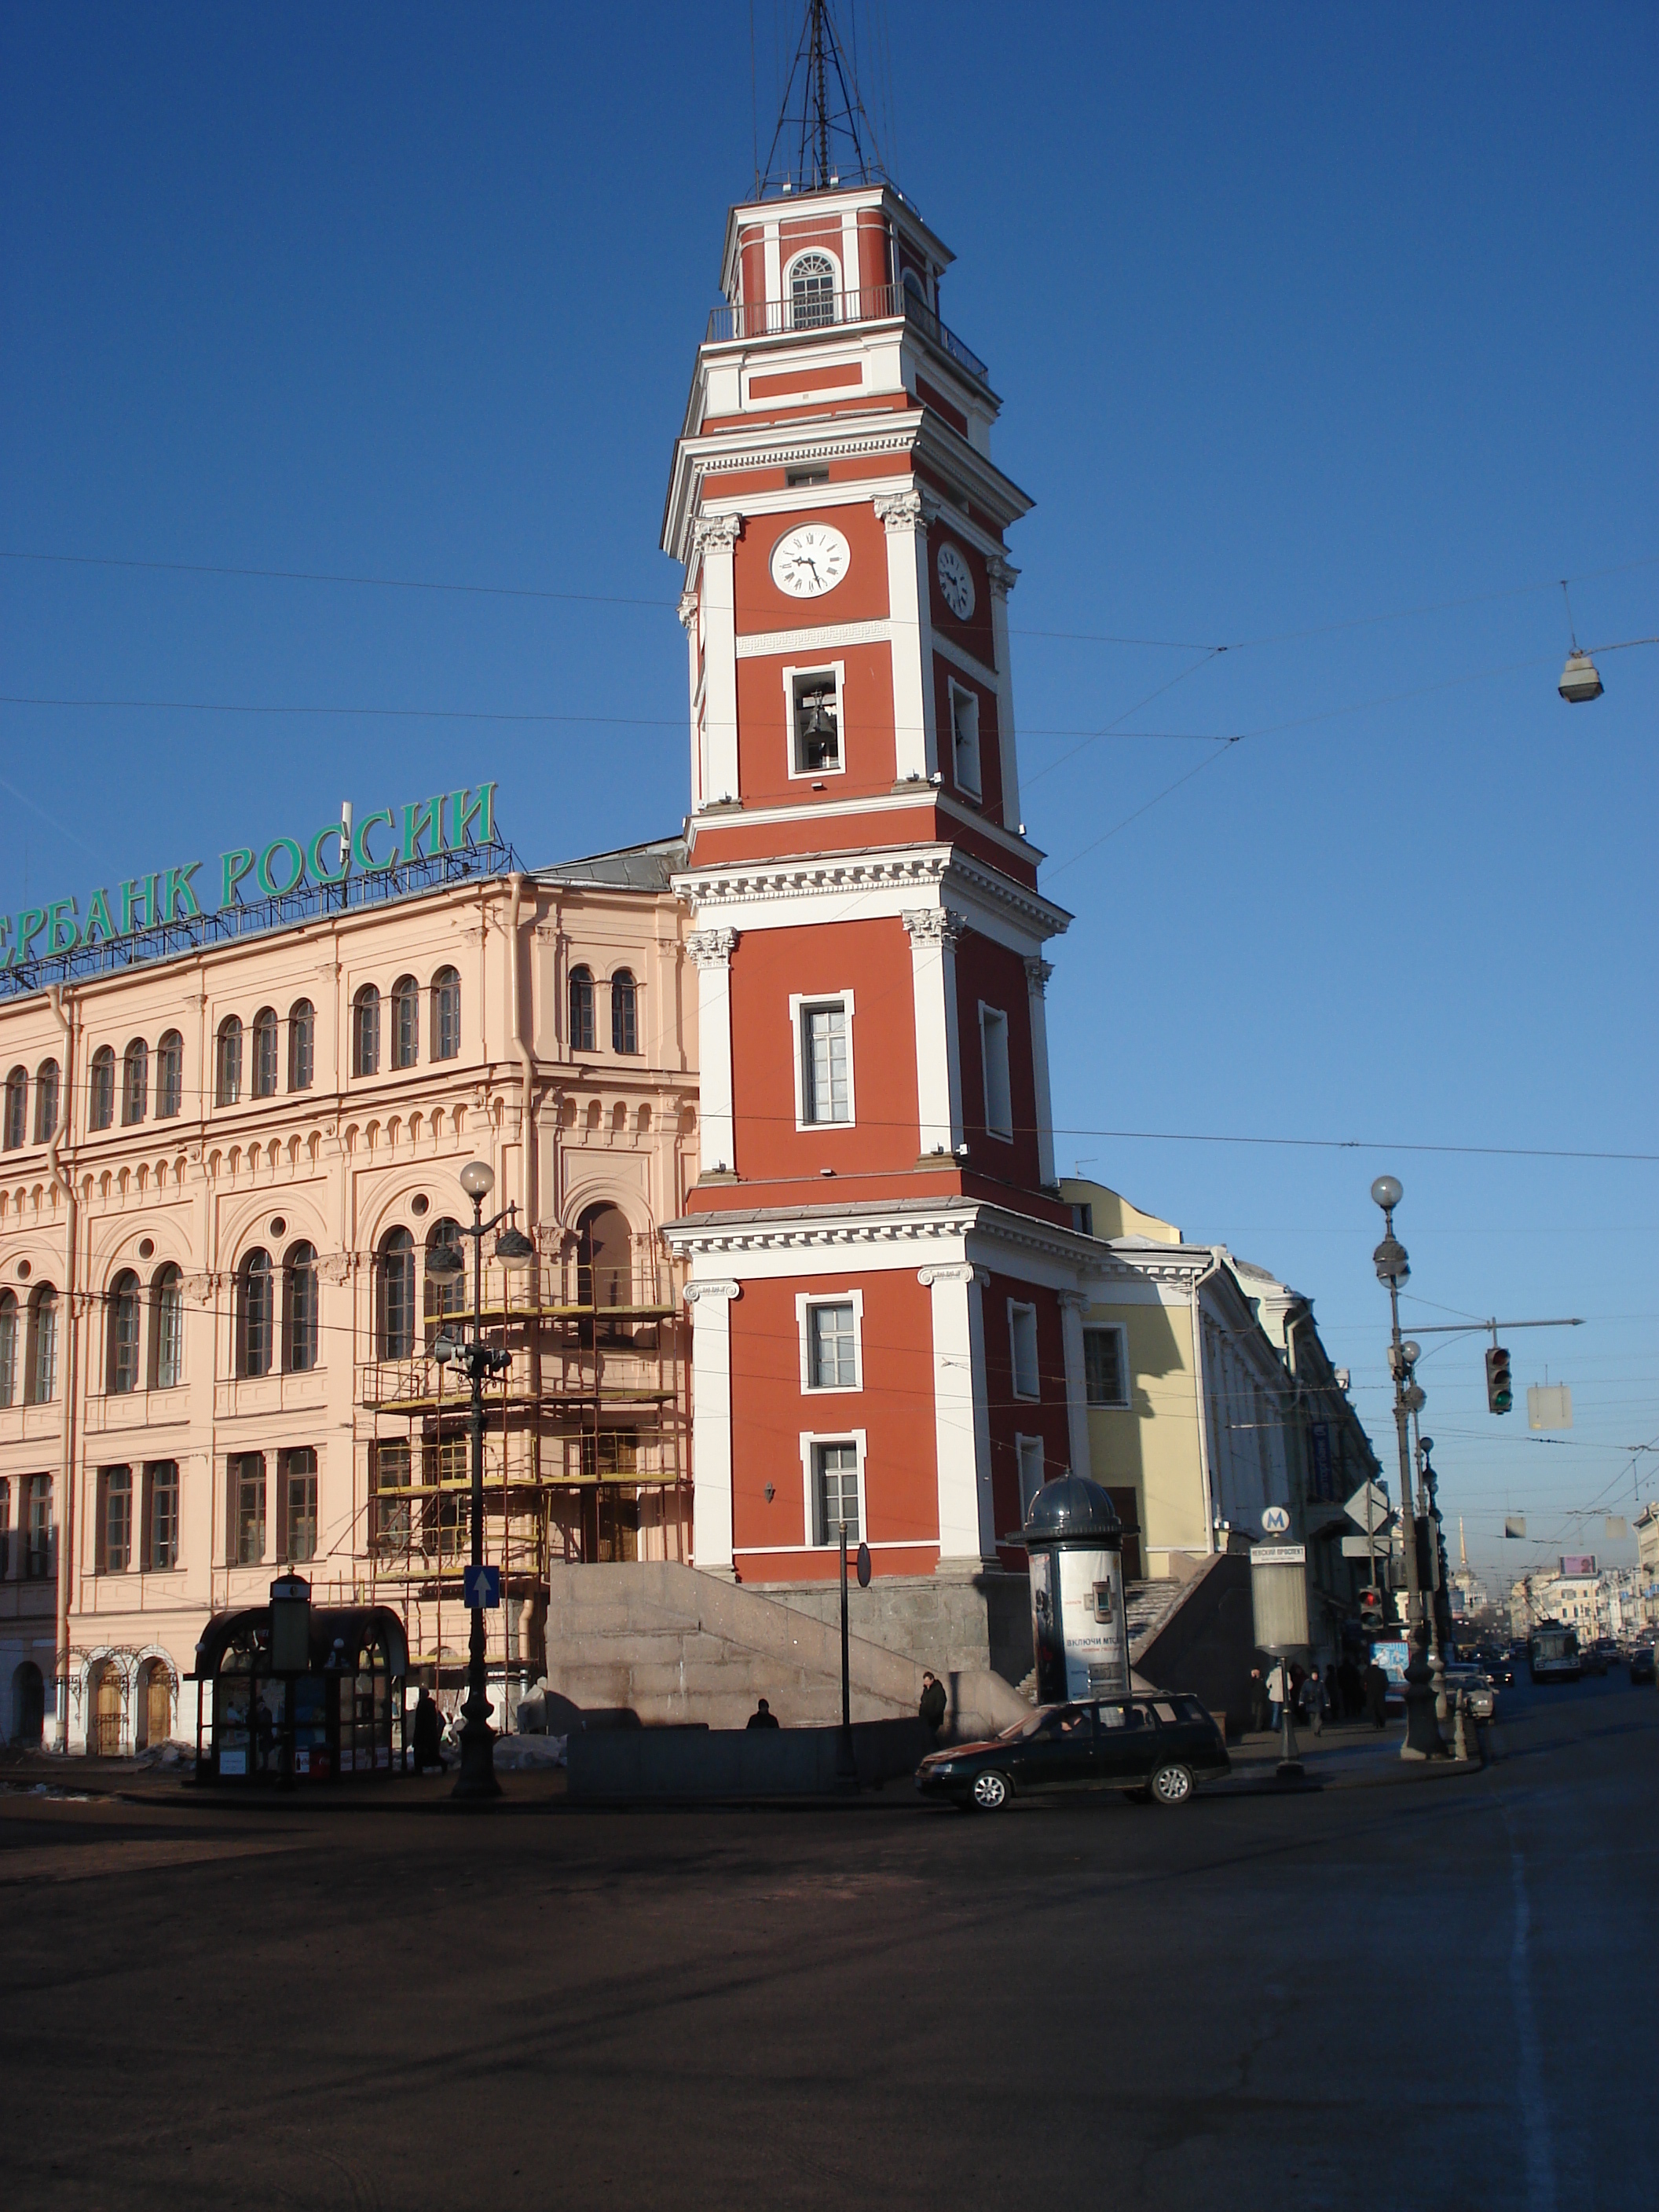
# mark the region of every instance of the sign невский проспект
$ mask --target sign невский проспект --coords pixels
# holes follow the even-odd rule
[[[30,969],[38,962],[144,937],[152,932],[242,906],[246,885],[265,901],[282,900],[295,891],[344,886],[354,874],[363,878],[384,878],[444,855],[495,846],[494,800],[496,786],[492,781],[396,808],[381,808],[355,821],[349,805],[304,842],[283,835],[259,848],[233,848],[220,854],[218,908],[204,909],[193,880],[205,864],[198,860],[122,880],[114,890],[96,886],[88,896],[84,919],[74,896],[0,915],[0,974]]]

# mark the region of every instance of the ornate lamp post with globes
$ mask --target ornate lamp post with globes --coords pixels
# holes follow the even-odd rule
[[[1394,1233],[1393,1214],[1403,1194],[1400,1180],[1386,1174],[1374,1180],[1370,1193],[1385,1217],[1385,1236],[1372,1255],[1377,1277],[1389,1290],[1392,1333],[1388,1358],[1393,1382],[1403,1518],[1404,1556],[1407,1585],[1407,1642],[1409,1656],[1406,1674],[1407,1732],[1401,1755],[1407,1759],[1439,1755],[1443,1750],[1434,1711],[1434,1695],[1424,1654],[1429,1632],[1419,1585],[1417,1539],[1419,1505],[1409,1436],[1410,1421],[1425,1402],[1424,1391],[1413,1375],[1421,1346],[1401,1334],[1398,1292],[1410,1274],[1407,1254]]]
[[[471,1565],[476,1570],[483,1566],[483,1495],[484,1380],[509,1368],[512,1356],[504,1347],[487,1346],[483,1336],[483,1240],[489,1232],[504,1224],[495,1246],[495,1256],[506,1268],[520,1268],[534,1260],[534,1246],[515,1225],[516,1206],[509,1206],[485,1220],[482,1208],[495,1183],[495,1171],[486,1162],[471,1161],[458,1178],[474,1210],[474,1224],[459,1231],[473,1243],[474,1297],[471,1338],[441,1329],[433,1349],[440,1365],[459,1361],[471,1384]],[[501,1795],[493,1765],[493,1741],[486,1678],[486,1640],[482,1603],[471,1607],[467,1695],[460,1737],[462,1758],[453,1796],[461,1800],[484,1801]],[[440,1282],[464,1279],[466,1264],[459,1249],[441,1245],[428,1255],[427,1276]]]

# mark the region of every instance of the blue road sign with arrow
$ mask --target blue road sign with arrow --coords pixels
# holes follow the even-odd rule
[[[464,1571],[464,1603],[468,1609],[498,1610],[501,1604],[501,1571],[498,1565],[484,1564],[466,1565]]]

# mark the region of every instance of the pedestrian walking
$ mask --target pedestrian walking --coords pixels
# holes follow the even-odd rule
[[[948,1700],[944,1687],[932,1671],[924,1671],[923,1687],[918,1708],[919,1717],[935,1740],[946,1716]]]
[[[1374,1726],[1380,1730],[1386,1727],[1386,1707],[1388,1680],[1385,1672],[1373,1656],[1364,1670],[1364,1681],[1366,1708]]]
[[[441,1724],[438,1709],[427,1687],[421,1686],[412,1723],[413,1770],[418,1776],[430,1767],[441,1771],[444,1765],[441,1747]]]
[[[771,1711],[767,1698],[763,1696],[758,1700],[757,1711],[750,1717],[746,1724],[748,1729],[778,1729],[781,1724]]]
[[[1279,1729],[1281,1711],[1287,1693],[1286,1677],[1283,1662],[1276,1662],[1267,1678],[1266,1690],[1269,1711],[1269,1728],[1275,1732]]]
[[[1251,1729],[1260,1732],[1267,1729],[1269,1715],[1267,1692],[1260,1668],[1252,1668],[1249,1686],[1249,1711]]]
[[[1322,1735],[1325,1716],[1325,1691],[1321,1670],[1316,1667],[1310,1671],[1304,1689],[1305,1715],[1316,1738]]]

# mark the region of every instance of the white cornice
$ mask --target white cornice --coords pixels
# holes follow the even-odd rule
[[[791,1211],[774,1209],[684,1218],[664,1224],[661,1233],[677,1255],[697,1259],[715,1256],[787,1255],[884,1248],[896,1255],[893,1264],[907,1264],[917,1244],[962,1243],[969,1237],[1006,1253],[1059,1264],[1070,1275],[1080,1274],[1094,1241],[1073,1231],[986,1201],[957,1197],[937,1201],[902,1201],[888,1208],[876,1206]]]
[[[958,903],[1016,921],[1023,936],[1043,939],[1064,933],[1072,915],[1034,890],[947,844],[917,847],[807,855],[767,862],[748,860],[681,872],[672,878],[672,887],[694,914],[701,915],[824,896],[869,894],[914,906],[930,902],[920,894],[933,892],[933,903]]]

